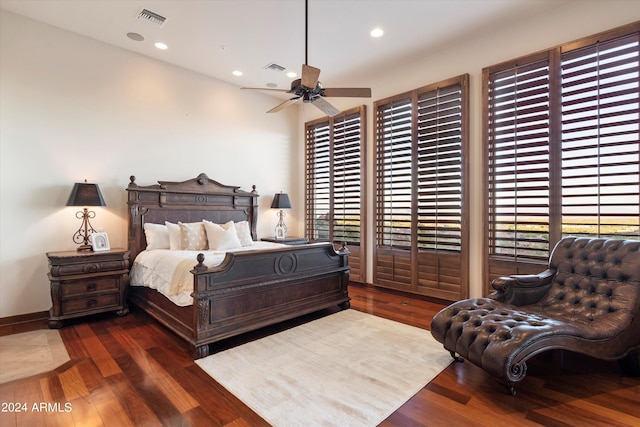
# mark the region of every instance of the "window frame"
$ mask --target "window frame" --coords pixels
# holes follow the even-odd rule
[[[522,57],[484,68],[482,75],[483,130],[484,174],[484,192],[487,202],[484,206],[484,218],[487,226],[484,231],[484,292],[491,292],[489,286],[492,280],[501,275],[512,274],[535,274],[547,265],[550,252],[558,241],[564,236],[563,231],[564,222],[563,215],[563,187],[568,184],[563,178],[564,165],[563,148],[566,152],[566,143],[563,139],[563,131],[567,131],[563,126],[563,116],[562,67],[565,56],[597,44],[603,45],[628,36],[635,36],[637,40],[640,29],[640,23],[634,23],[629,25],[601,33]],[[539,259],[498,254],[492,251],[494,243],[492,232],[496,220],[492,212],[493,205],[490,180],[497,172],[491,168],[491,130],[495,122],[491,113],[490,88],[493,76],[500,72],[531,63],[538,60],[546,60],[549,68],[548,83],[549,106],[548,111],[549,119],[548,136],[549,164],[548,223],[548,246],[546,256]],[[598,142],[601,137],[599,125],[596,132]],[[638,201],[640,204],[640,194],[633,193]],[[599,75],[593,79],[599,81]]]
[[[435,297],[448,300],[457,300],[468,296],[468,257],[469,235],[468,183],[469,171],[469,74],[464,74],[374,102],[374,125],[376,152],[376,181],[374,267],[374,281],[376,285]],[[424,196],[418,178],[420,174],[419,151],[424,139],[423,126],[426,115],[419,111],[419,103],[423,95],[433,91],[439,92],[459,85],[460,128],[459,132],[460,202],[460,248],[453,251],[435,247],[431,248],[420,247],[419,230],[425,229],[420,220],[420,194]],[[389,227],[387,223],[395,219],[385,202],[388,198],[386,190],[391,191],[388,177],[394,174],[386,167],[389,163],[385,154],[395,151],[389,138],[384,135],[390,131],[390,121],[380,119],[389,115],[394,108],[399,108],[399,120],[405,122],[396,130],[400,133],[397,138],[401,145],[398,149],[404,160],[397,176],[400,180],[409,181],[399,189],[403,190],[399,210],[406,211],[410,207],[410,216],[405,212],[399,215],[405,217],[401,222],[411,224],[396,227],[398,231],[385,232]],[[408,139],[411,145],[410,161],[405,145]],[[438,142],[446,131],[436,133]],[[439,100],[434,105],[440,106]]]
[[[358,282],[365,282],[365,250],[367,238],[366,225],[366,106],[362,105],[344,111],[333,117],[326,116],[305,123],[305,234],[310,241],[331,241],[337,247],[345,243],[351,252],[350,259],[351,273],[349,279]],[[311,157],[315,146],[315,140],[310,139],[311,129],[323,127],[328,134],[326,141],[327,154],[322,160],[329,163],[326,166],[327,191],[322,194],[326,196],[326,227],[319,228],[318,221],[320,214],[316,212],[316,179],[311,179],[311,175],[316,169],[316,159]],[[342,237],[349,234],[346,217],[353,216],[356,208],[348,200],[356,200],[353,196],[355,182],[354,176],[359,166],[358,209],[359,219],[357,240],[340,238],[337,234],[344,233]],[[354,147],[354,139],[348,135],[340,136],[341,126],[345,121],[356,120],[356,116],[358,121],[358,164],[354,166],[355,158],[353,150],[345,151],[340,155],[335,152],[336,148],[345,146]],[[341,232],[335,226],[337,216],[336,205],[340,198],[336,193],[343,193],[343,228]],[[342,181],[344,191],[339,191],[339,182],[334,178],[342,172],[342,177],[348,176],[352,178]],[[335,164],[342,160],[342,167]],[[324,234],[319,238],[319,233],[326,233],[326,239]]]

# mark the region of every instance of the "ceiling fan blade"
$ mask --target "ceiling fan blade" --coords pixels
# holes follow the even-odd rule
[[[285,92],[289,92],[289,90],[283,89],[266,88],[252,87],[242,87],[239,89],[244,90],[259,90],[270,91]]]
[[[285,108],[297,102],[302,98],[300,97],[295,97],[285,101],[268,111],[266,112],[269,113],[274,113],[280,111]]]
[[[320,69],[310,66],[303,64],[302,68],[301,85],[309,89],[315,89],[318,83],[320,73]]]
[[[364,97],[368,98],[371,97],[371,88],[323,88],[321,92],[323,96],[330,97]]]
[[[332,117],[340,113],[338,109],[323,98],[324,97],[319,96],[314,99],[311,103],[322,111],[329,116]]]

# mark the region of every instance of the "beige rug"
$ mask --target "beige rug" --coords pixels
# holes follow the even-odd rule
[[[279,427],[292,426],[376,426],[401,406],[453,361],[449,353],[432,338],[429,331],[352,310],[343,311],[250,343],[218,353],[196,361],[200,367],[272,425]]]
[[[0,384],[38,374],[50,371],[67,362],[70,358],[58,331],[46,329],[5,336],[0,337]]]

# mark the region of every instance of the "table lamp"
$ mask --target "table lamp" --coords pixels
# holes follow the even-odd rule
[[[278,239],[286,239],[287,228],[284,222],[284,218],[285,214],[283,209],[291,208],[291,206],[288,194],[280,192],[279,194],[275,194],[271,207],[275,209],[281,209],[278,213],[279,220],[275,228],[275,237]]]
[[[89,219],[95,217],[95,212],[87,210],[87,207],[102,206],[107,206],[102,196],[98,184],[87,183],[86,179],[84,183],[75,183],[66,205],[67,206],[83,206],[84,210],[76,212],[76,217],[82,220],[82,224],[73,236],[73,241],[81,246],[77,248],[79,251],[86,250],[91,250],[91,246],[89,242],[89,234],[97,232],[91,225]]]

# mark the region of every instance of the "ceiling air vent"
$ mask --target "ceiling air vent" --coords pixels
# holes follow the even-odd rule
[[[161,27],[165,22],[167,18],[164,17],[147,9],[142,8],[137,15],[137,19],[149,22],[153,24],[157,25]]]
[[[267,65],[263,68],[266,69],[281,72],[285,70],[285,67],[279,65],[275,63],[271,63]]]

